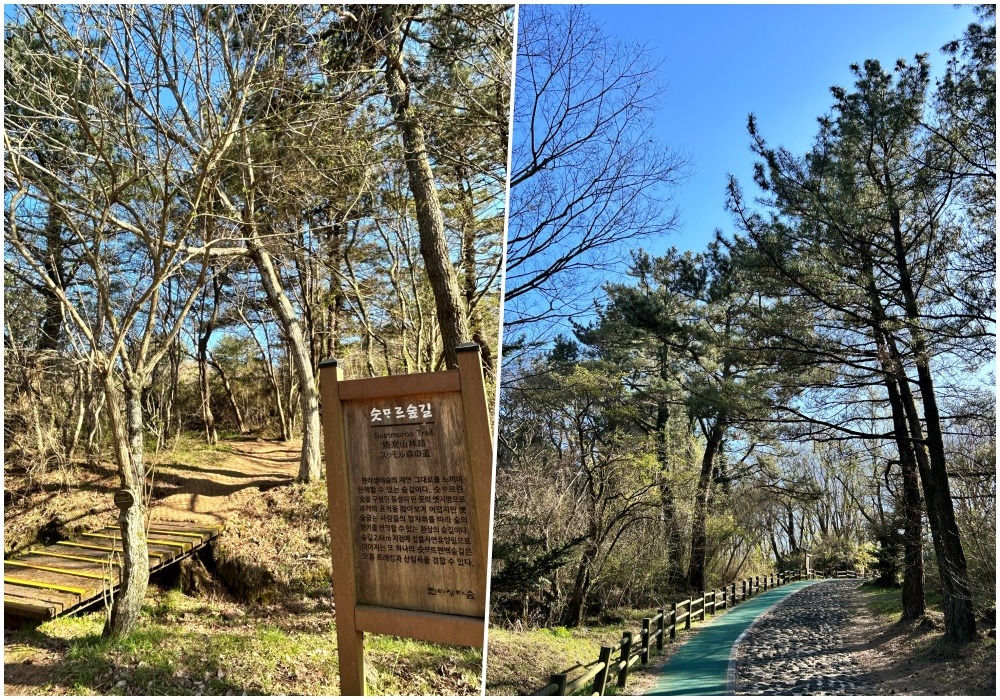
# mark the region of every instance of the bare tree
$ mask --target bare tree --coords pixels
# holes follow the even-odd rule
[[[527,5],[520,7],[516,88],[510,182],[510,205],[505,288],[505,327],[508,335],[539,321],[564,319],[590,305],[595,284],[590,274],[621,269],[632,243],[673,230],[677,219],[669,206],[671,188],[680,180],[685,162],[680,155],[657,142],[652,133],[653,115],[663,90],[657,76],[659,68],[646,49],[608,37],[583,8]]]
[[[134,503],[122,510],[121,529],[124,562],[121,589],[114,602],[106,634],[124,636],[136,625],[148,581],[147,528],[149,474],[144,459],[144,423],[141,395],[160,359],[170,350],[206,278],[212,240],[204,206],[219,175],[218,162],[232,133],[232,121],[199,122],[196,109],[212,92],[202,82],[164,79],[161,66],[181,60],[178,47],[204,29],[197,21],[183,22],[174,11],[154,8],[69,6],[19,9],[20,41],[9,44],[5,98],[16,116],[5,120],[6,239],[11,250],[60,304],[74,352],[93,366],[107,400],[105,406],[122,487]],[[56,213],[62,236],[77,262],[76,286],[68,287],[45,258],[38,221],[41,212]],[[182,279],[175,304],[164,299],[165,282]],[[165,82],[174,99],[161,99],[159,92]],[[62,129],[38,128],[56,122]]]

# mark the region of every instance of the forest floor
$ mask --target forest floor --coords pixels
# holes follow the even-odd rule
[[[980,620],[980,637],[966,646],[950,644],[943,639],[943,615],[932,605],[925,618],[911,622],[899,622],[900,604],[898,590],[859,588],[855,594],[856,605],[850,629],[849,646],[869,680],[878,689],[875,695],[995,695],[996,683],[995,619]],[[655,609],[620,614],[621,622],[587,626],[574,629],[556,628],[521,631],[490,627],[485,691],[489,695],[524,695],[532,693],[546,684],[550,675],[596,659],[601,644],[615,644],[627,628],[638,633],[643,617],[656,615]],[[640,695],[651,689],[660,678],[661,669],[683,642],[683,632],[675,644],[666,644],[662,656],[653,655],[648,666],[630,671],[627,694]],[[607,694],[617,694],[616,689],[609,685]],[[691,630],[695,632],[702,623],[694,622]],[[995,630],[990,637],[985,632],[991,628]]]
[[[944,640],[943,614],[932,606],[923,619],[912,621],[900,621],[901,604],[899,590],[863,589],[858,593],[866,605],[856,613],[853,629],[855,653],[870,680],[877,686],[879,695],[947,695],[994,696],[996,692],[996,655],[995,618],[978,620],[980,634],[978,639],[968,644],[958,645]],[[992,629],[992,637],[985,634]]]
[[[226,531],[212,544],[211,553],[152,580],[139,629],[117,645],[100,638],[106,614],[103,610],[71,615],[38,625],[4,630],[4,695],[65,694],[134,695],[178,694],[251,695],[283,694],[338,695],[336,615],[332,599],[325,483],[297,484],[298,444],[245,438],[225,441],[210,449],[192,438],[182,438],[174,450],[156,456],[152,517],[185,522],[226,522]],[[4,555],[87,529],[114,524],[117,511],[110,499],[119,482],[113,468],[78,465],[29,473],[5,467]],[[378,635],[367,635],[365,650],[369,694],[467,695],[479,693],[482,650],[438,645]]]

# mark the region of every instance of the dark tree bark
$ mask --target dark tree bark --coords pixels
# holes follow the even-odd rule
[[[968,642],[976,638],[975,614],[968,577],[967,563],[956,520],[949,482],[941,422],[930,365],[931,350],[928,346],[922,327],[922,318],[913,285],[903,237],[899,209],[894,207],[890,212],[890,216],[896,265],[906,316],[910,324],[910,343],[916,367],[926,430],[926,442],[929,459],[925,468],[921,463],[920,474],[942,583],[945,636],[955,642]],[[888,202],[895,201],[891,188],[887,193]],[[916,417],[915,407],[910,411],[912,424]],[[908,390],[903,380],[901,390]]]
[[[226,392],[227,398],[233,411],[237,425],[237,429],[240,434],[245,434],[249,432],[244,418],[228,375],[223,367],[210,354],[208,362],[218,373],[221,381]]]
[[[902,620],[921,618],[925,611],[924,571],[922,545],[922,506],[918,483],[916,450],[923,450],[922,446],[913,443],[906,423],[906,411],[895,379],[887,374],[886,383],[892,413],[897,449],[899,453],[903,484],[902,514],[904,522],[903,544],[904,548],[904,572],[901,592],[903,609]]]
[[[578,565],[573,589],[567,609],[565,620],[566,626],[571,627],[579,626],[585,620],[587,599],[592,582],[591,569],[598,552],[598,545],[597,541],[598,533],[596,527],[592,525],[589,532],[590,538]]]
[[[386,67],[384,75],[395,124],[400,134],[404,148],[404,158],[416,211],[420,242],[420,251],[434,296],[438,321],[441,333],[445,363],[450,369],[457,366],[456,347],[469,341],[470,335],[457,274],[451,261],[444,226],[443,216],[432,169],[429,160],[423,127],[410,102],[410,88],[402,61],[402,25],[406,18],[397,6],[385,6],[380,9],[380,17],[384,26]]]
[[[218,322],[219,308],[221,304],[221,286],[217,278],[213,273],[213,296],[212,309],[210,315],[198,337],[197,354],[202,406],[202,416],[207,444],[214,445],[218,443],[218,435],[215,423],[215,418],[211,408],[211,388],[209,368],[208,345]]]
[[[725,432],[725,423],[722,416],[718,416],[708,435],[697,486],[694,517],[692,526],[691,553],[687,577],[687,584],[689,588],[700,591],[705,589],[705,570],[707,551],[707,536],[706,525],[715,457],[722,443]]]
[[[656,426],[656,449],[661,471],[660,486],[661,511],[663,515],[665,540],[668,548],[667,573],[667,586],[672,588],[682,582],[681,555],[683,550],[681,529],[676,506],[676,498],[667,478],[671,468],[666,433],[670,416],[670,408],[666,399],[662,397],[657,403]],[[660,365],[659,378],[665,382],[669,377],[668,352],[665,344],[660,351]]]

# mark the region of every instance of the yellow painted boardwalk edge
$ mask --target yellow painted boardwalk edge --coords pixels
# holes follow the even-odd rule
[[[81,577],[102,580],[111,580],[108,576],[77,570],[60,568],[11,560],[4,560],[4,564],[10,566],[16,566],[33,569]]]

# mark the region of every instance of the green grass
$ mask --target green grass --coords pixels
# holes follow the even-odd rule
[[[877,617],[896,620],[902,615],[902,607],[901,588],[890,588],[876,587],[866,583],[861,589],[866,595],[866,604],[870,612]],[[943,600],[940,590],[933,588],[928,588],[925,592],[925,609],[940,612]]]
[[[101,638],[104,613],[60,618],[10,635],[5,650],[6,680],[18,693],[99,695],[278,695],[339,695],[336,629],[332,612],[318,612],[294,615],[278,607],[246,609],[246,615],[230,621],[221,613],[233,609],[230,605],[190,598],[176,591],[163,593],[152,588],[138,629],[117,642]],[[478,694],[482,651],[371,635],[366,638],[366,661],[370,693],[390,695],[413,694],[439,695]],[[42,658],[49,664],[44,680],[29,684],[18,680],[18,672],[9,665]]]
[[[615,645],[620,641],[625,630],[631,630],[638,641],[642,618],[656,616],[657,610],[616,611],[607,616],[610,622],[602,622],[576,628],[556,627],[517,631],[493,627],[489,630],[489,646],[486,694],[507,695],[523,695],[530,694],[548,683],[550,674],[564,671],[578,664],[585,664],[597,659],[602,645]],[[607,694],[618,694],[610,683]],[[692,629],[699,627],[703,622],[692,622]],[[651,664],[658,658],[655,652],[651,654]],[[679,639],[686,633],[681,631],[677,634]],[[571,681],[577,671],[570,674]]]

